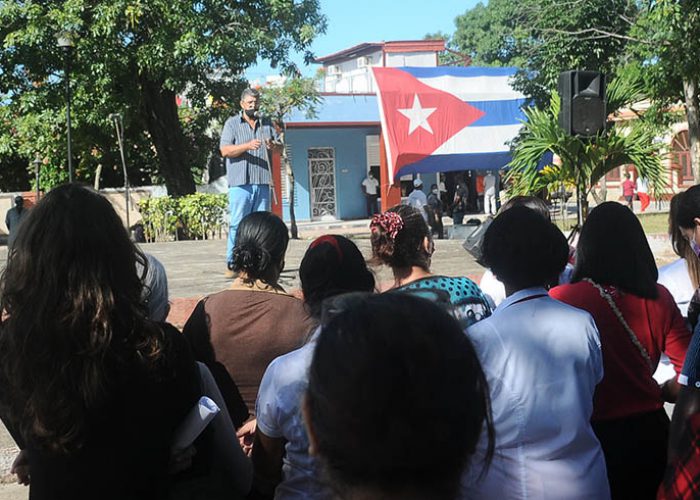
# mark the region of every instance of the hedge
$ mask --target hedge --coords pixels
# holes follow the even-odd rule
[[[143,199],[139,203],[139,209],[142,216],[142,222],[144,230],[144,236],[147,242],[162,241],[171,241],[181,239],[209,239],[220,238],[227,224],[227,209],[228,203],[226,194],[216,194],[197,193],[174,199],[169,196]]]

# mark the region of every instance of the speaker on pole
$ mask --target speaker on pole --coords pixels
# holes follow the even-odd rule
[[[606,85],[605,77],[602,73],[594,71],[567,71],[561,73],[559,77],[558,89],[561,100],[561,107],[559,117],[559,124],[565,130],[567,134],[574,135],[584,138],[591,138],[605,129],[607,118],[605,90]]]

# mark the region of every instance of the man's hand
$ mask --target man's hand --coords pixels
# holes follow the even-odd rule
[[[237,436],[239,440],[241,447],[246,455],[250,457],[252,452],[253,444],[253,440],[255,435],[256,429],[256,419],[252,419],[239,428],[237,432]]]
[[[248,149],[249,150],[253,151],[254,150],[258,150],[260,147],[262,143],[259,139],[253,139],[247,143]]]

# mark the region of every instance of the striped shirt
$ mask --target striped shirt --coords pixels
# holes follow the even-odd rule
[[[268,185],[271,183],[268,150],[262,145],[259,149],[245,152],[236,158],[226,157],[226,166],[227,178],[229,187],[251,184],[264,184]],[[220,142],[220,148],[231,145],[242,144],[254,139],[258,139],[265,143],[268,139],[277,140],[278,134],[269,120],[263,119],[256,120],[254,130],[240,113],[227,119],[222,132]]]

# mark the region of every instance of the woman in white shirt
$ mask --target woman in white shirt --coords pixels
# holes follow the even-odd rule
[[[564,268],[568,255],[567,243],[562,233],[552,224],[530,209],[521,206],[514,207],[498,216],[487,230],[482,247],[483,261],[505,285],[506,298],[492,316],[466,329],[479,357],[489,385],[496,438],[495,456],[484,477],[468,472],[463,477],[463,498],[552,499],[608,499],[610,495],[604,458],[600,445],[590,425],[594,389],[603,376],[602,357],[599,336],[595,323],[588,313],[550,298],[545,288]],[[486,455],[486,443],[482,441],[478,448],[482,455]]]

